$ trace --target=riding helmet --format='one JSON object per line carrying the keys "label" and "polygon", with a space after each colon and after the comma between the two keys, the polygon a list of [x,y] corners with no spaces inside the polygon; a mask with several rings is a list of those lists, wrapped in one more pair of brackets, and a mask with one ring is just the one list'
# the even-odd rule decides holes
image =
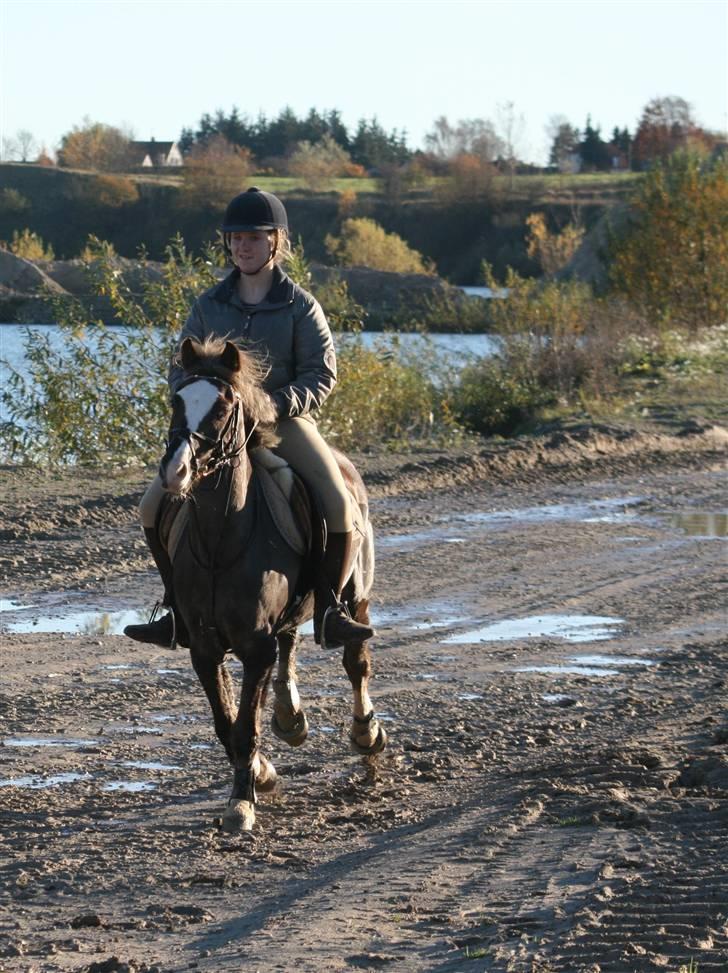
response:
{"label": "riding helmet", "polygon": [[273,194],[263,191],[256,187],[251,188],[235,197],[228,205],[225,212],[221,229],[223,233],[246,231],[282,229],[288,230],[288,224],[286,211],[282,202]]}

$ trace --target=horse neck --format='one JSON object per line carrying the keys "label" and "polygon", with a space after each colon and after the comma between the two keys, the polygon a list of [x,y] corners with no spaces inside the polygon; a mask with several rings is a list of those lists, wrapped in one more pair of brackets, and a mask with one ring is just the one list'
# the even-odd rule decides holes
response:
{"label": "horse neck", "polygon": [[254,515],[251,502],[254,493],[251,488],[252,466],[246,449],[244,448],[233,463],[226,465],[220,473],[211,474],[210,478],[213,482],[209,485],[203,481],[194,492],[195,516],[200,532],[210,543],[216,543],[221,550],[235,545],[241,533],[247,529],[247,523]]}

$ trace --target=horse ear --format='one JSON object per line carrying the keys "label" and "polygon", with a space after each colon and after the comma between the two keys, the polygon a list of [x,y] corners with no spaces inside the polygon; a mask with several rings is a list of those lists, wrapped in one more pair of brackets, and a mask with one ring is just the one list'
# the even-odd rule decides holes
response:
{"label": "horse ear", "polygon": [[240,370],[241,364],[240,350],[233,342],[227,341],[221,357],[221,362],[223,366],[232,372],[236,372]]}
{"label": "horse ear", "polygon": [[188,337],[183,340],[180,350],[180,360],[183,367],[188,371],[199,359],[200,344],[193,339]]}

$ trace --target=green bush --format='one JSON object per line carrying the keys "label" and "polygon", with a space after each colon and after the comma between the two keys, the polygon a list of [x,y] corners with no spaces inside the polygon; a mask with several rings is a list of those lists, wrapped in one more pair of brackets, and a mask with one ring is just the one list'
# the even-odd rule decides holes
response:
{"label": "green bush", "polygon": [[125,282],[112,247],[92,238],[89,243],[87,272],[97,294],[107,297],[122,328],[109,327],[92,317],[81,301],[53,300],[50,307],[60,329],[60,343],[54,343],[48,333],[26,330],[25,346],[27,374],[12,370],[5,388],[0,391],[0,401],[9,418],[0,429],[0,446],[8,459],[24,462],[106,464],[150,463],[158,459],[169,418],[166,377],[170,353],[194,297],[214,281],[210,261],[187,254],[181,239],[175,239],[169,246],[161,279],[147,278],[140,299],[134,296]]}
{"label": "green bush", "polygon": [[[168,246],[162,277],[147,276],[140,296],[134,296],[124,278],[123,267],[110,245],[92,239],[87,250],[87,271],[96,294],[108,298],[121,328],[107,326],[94,318],[82,302],[53,301],[53,313],[60,329],[60,343],[53,342],[47,332],[25,331],[26,373],[12,371],[0,398],[8,419],[0,428],[0,449],[6,460],[32,463],[110,465],[157,462],[161,453],[169,419],[167,376],[169,357],[195,297],[215,282],[215,253],[196,258],[187,252],[181,239],[177,238]],[[389,349],[365,350],[359,336],[353,334],[340,341],[339,367],[340,381],[321,413],[321,429],[339,447],[361,449],[403,439],[451,435],[457,432],[441,391],[421,377],[420,362],[403,361]],[[360,324],[360,308],[339,287],[341,327],[352,331]],[[305,259],[301,251],[295,273],[306,275]]]}

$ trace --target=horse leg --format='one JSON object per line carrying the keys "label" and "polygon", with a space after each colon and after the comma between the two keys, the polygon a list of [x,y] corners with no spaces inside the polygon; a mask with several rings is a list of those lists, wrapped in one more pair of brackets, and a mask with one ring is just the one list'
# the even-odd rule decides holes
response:
{"label": "horse leg", "polygon": [[193,651],[191,654],[193,667],[208,698],[213,716],[215,731],[224,748],[231,763],[233,762],[233,753],[231,743],[231,733],[238,709],[235,704],[232,678],[225,664]]}
{"label": "horse leg", "polygon": [[259,637],[244,661],[244,671],[240,702],[231,734],[234,773],[232,790],[223,819],[223,829],[232,832],[252,830],[255,821],[256,783],[257,775],[264,784],[274,772],[272,764],[258,753],[260,734],[261,713],[276,657],[276,638],[272,635]]}
{"label": "horse leg", "polygon": [[[358,753],[365,755],[372,755],[383,751],[387,742],[387,736],[384,729],[376,718],[368,690],[368,685],[371,672],[371,656],[367,643],[347,643],[344,648],[343,664],[351,683],[353,692],[353,717],[350,732],[350,741],[353,749]],[[367,600],[362,600],[355,608],[354,617],[363,624],[369,625],[368,604]]]}
{"label": "horse leg", "polygon": [[272,730],[277,737],[292,747],[300,746],[306,739],[308,732],[308,723],[304,712],[301,708],[296,681],[296,662],[297,632],[280,632],[277,637],[279,653],[276,677],[272,680],[275,697],[271,722]]}

